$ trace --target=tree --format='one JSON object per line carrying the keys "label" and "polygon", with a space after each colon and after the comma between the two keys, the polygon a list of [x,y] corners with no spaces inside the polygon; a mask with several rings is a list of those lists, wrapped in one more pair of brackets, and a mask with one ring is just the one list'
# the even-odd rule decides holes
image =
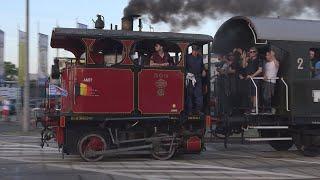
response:
{"label": "tree", "polygon": [[18,68],[15,66],[16,65],[10,62],[4,62],[5,76],[5,80],[8,81],[15,81],[17,79],[18,73]]}

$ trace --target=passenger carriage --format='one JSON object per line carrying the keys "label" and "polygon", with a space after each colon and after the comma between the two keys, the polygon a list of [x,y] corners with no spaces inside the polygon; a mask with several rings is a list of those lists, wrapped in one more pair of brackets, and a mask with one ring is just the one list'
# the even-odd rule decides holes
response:
{"label": "passenger carriage", "polygon": [[[320,21],[296,20],[277,18],[268,18],[246,17],[241,16],[231,18],[222,25],[217,32],[214,38],[214,44],[213,51],[216,53],[222,53],[231,52],[233,48],[239,47],[247,49],[253,46],[257,46],[261,54],[265,54],[266,51],[271,49],[275,52],[280,63],[280,67],[277,79],[275,94],[272,100],[274,111],[273,113],[263,113],[260,109],[262,100],[258,99],[255,113],[242,113],[235,115],[230,115],[226,113],[227,109],[214,108],[215,115],[219,120],[217,132],[227,137],[234,133],[241,133],[248,128],[258,129],[261,138],[247,139],[253,141],[269,141],[270,145],[277,150],[288,150],[294,143],[301,151],[317,148],[320,144],[319,138],[320,132],[320,108],[319,99],[320,81],[312,78],[308,53],[310,48],[319,48],[320,44],[319,34],[316,29],[320,26]],[[217,104],[224,104],[227,97],[220,96],[218,92],[223,87],[217,87],[214,91],[212,88],[212,98],[221,100]],[[262,77],[249,80],[255,86],[258,93],[259,89],[255,82],[262,81]]]}

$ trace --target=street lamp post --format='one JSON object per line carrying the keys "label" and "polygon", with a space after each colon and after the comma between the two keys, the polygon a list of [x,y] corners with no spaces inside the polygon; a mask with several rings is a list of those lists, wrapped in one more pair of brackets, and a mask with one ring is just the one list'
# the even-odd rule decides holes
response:
{"label": "street lamp post", "polygon": [[23,119],[22,128],[24,132],[30,131],[29,130],[29,123],[30,119],[29,102],[30,87],[29,68],[29,0],[26,0],[26,60],[24,68],[25,68],[25,80],[24,85],[23,110],[23,114],[22,121]]}

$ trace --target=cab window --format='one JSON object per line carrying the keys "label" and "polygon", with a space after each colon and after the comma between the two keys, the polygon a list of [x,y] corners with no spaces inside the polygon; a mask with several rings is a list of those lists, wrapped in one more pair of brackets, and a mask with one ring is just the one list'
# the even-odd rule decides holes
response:
{"label": "cab window", "polygon": [[106,66],[110,66],[121,63],[123,59],[123,46],[121,42],[111,39],[106,38],[104,39],[100,39],[96,41],[93,47],[93,53],[89,55],[94,59],[95,64],[105,65]]}
{"label": "cab window", "polygon": [[138,66],[150,67],[150,66],[154,67],[167,66],[173,66],[177,65],[180,61],[181,57],[181,51],[178,45],[174,43],[168,41],[156,40],[143,40],[135,43],[132,48],[130,52],[130,57],[134,64]]}

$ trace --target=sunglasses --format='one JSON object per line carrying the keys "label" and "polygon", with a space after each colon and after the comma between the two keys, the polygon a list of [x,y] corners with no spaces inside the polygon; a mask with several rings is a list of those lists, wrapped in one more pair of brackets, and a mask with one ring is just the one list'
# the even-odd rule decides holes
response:
{"label": "sunglasses", "polygon": [[251,51],[248,53],[256,53],[256,51]]}

